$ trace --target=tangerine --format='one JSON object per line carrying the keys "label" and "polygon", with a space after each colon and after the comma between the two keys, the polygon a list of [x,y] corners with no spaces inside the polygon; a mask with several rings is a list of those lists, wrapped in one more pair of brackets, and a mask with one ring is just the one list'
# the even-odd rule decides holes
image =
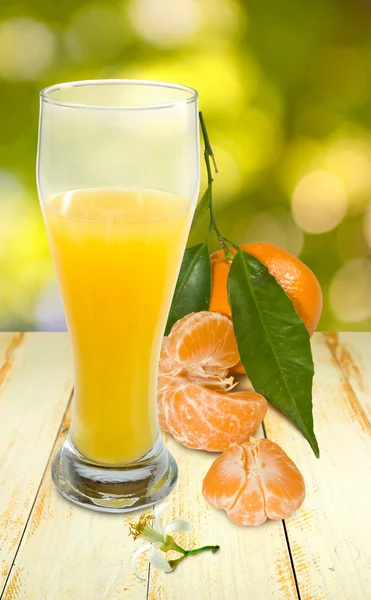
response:
{"label": "tangerine", "polygon": [[[298,258],[288,251],[276,245],[264,242],[253,242],[240,245],[242,250],[252,255],[265,265],[270,273],[284,290],[286,294],[292,301],[297,312],[311,335],[315,332],[321,314],[322,308],[322,293],[320,285],[314,273]],[[224,259],[223,249],[211,254],[212,276],[212,293],[210,305],[210,310],[219,312],[230,317],[231,313],[227,293],[227,282],[231,262]],[[237,252],[232,248],[233,253]]]}
{"label": "tangerine", "polygon": [[267,411],[267,401],[262,395],[251,391],[230,392],[234,386],[232,377],[227,377],[228,371],[236,362],[239,356],[231,319],[218,313],[203,311],[198,313],[192,313],[175,323],[168,337],[164,338],[159,367],[158,390],[158,413],[160,425],[179,442],[187,447],[217,452],[225,450],[230,444],[243,442],[259,427]]}
{"label": "tangerine", "polygon": [[257,439],[251,438],[240,445],[233,445],[215,460],[204,478],[202,491],[206,501],[214,507],[225,510],[230,520],[239,525],[256,526],[261,524],[268,519],[279,520],[286,518],[302,505],[305,495],[305,486],[303,478],[298,468],[279,445],[265,438]]}
{"label": "tangerine", "polygon": [[[242,250],[252,255],[265,265],[270,273],[274,277],[293,303],[296,310],[306,327],[310,335],[314,333],[322,312],[322,293],[320,285],[314,273],[298,258],[288,251],[276,245],[264,242],[252,242],[239,245]],[[210,304],[210,310],[219,312],[231,318],[231,311],[228,300],[227,283],[231,262],[225,259],[223,249],[211,254],[212,280],[212,292]],[[243,367],[240,363],[231,370],[235,372],[244,373]],[[237,252],[231,249],[232,254]]]}

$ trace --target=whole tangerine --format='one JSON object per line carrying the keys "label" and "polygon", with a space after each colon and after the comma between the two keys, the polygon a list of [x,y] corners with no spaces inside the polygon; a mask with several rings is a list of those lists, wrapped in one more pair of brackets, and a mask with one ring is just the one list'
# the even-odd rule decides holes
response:
{"label": "whole tangerine", "polygon": [[[316,277],[309,267],[303,263],[300,259],[288,251],[274,244],[263,242],[252,242],[239,245],[242,250],[252,255],[265,265],[270,273],[277,281],[294,304],[295,309],[305,325],[310,335],[314,333],[322,312],[322,293],[320,285]],[[231,316],[231,311],[228,300],[227,283],[231,261],[225,260],[223,249],[211,254],[212,278],[212,292],[210,304],[210,310]],[[237,252],[232,249],[233,254]]]}

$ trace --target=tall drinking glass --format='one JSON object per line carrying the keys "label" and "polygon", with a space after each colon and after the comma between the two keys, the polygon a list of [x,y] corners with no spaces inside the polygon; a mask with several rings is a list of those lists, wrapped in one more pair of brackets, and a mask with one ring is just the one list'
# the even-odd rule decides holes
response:
{"label": "tall drinking glass", "polygon": [[71,501],[97,510],[125,512],[157,502],[169,494],[177,480],[177,465],[161,440],[157,416],[157,369],[163,333],[199,190],[199,150],[197,92],[191,88],[165,83],[128,80],[100,80],[65,83],[42,90],[38,151],[37,181],[41,205],[63,301],[73,352],[75,381],[70,435],[53,462],[51,475],[59,491]]}

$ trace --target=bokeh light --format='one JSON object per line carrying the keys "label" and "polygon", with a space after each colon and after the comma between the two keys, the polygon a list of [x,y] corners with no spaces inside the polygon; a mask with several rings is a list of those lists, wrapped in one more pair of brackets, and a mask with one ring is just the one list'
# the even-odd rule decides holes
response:
{"label": "bokeh light", "polygon": [[365,239],[369,247],[371,248],[371,204],[369,204],[369,205],[366,209],[364,214],[363,229]]}
{"label": "bokeh light", "polygon": [[[64,320],[35,186],[35,159],[40,88],[61,81],[107,77],[166,80],[197,87],[219,169],[214,188],[215,212],[221,232],[238,243],[261,240],[279,244],[301,258],[317,275],[324,291],[324,309],[319,330],[371,330],[369,262],[371,258],[371,52],[371,3],[359,2],[334,3],[330,0],[299,5],[292,0],[287,12],[275,1],[245,3],[241,0],[80,0],[55,3],[40,0],[34,5],[10,1],[0,13],[0,105],[3,118],[0,140],[0,329],[64,329]],[[208,217],[191,240],[195,243],[203,240]],[[205,169],[202,162],[202,193],[206,184]],[[210,251],[218,248],[215,235],[210,242]]]}
{"label": "bokeh light", "polygon": [[[214,194],[217,205],[219,209],[229,203],[231,198],[233,198],[241,192],[242,188],[242,176],[239,164],[235,157],[228,152],[223,145],[219,145],[218,143],[213,144],[213,150],[217,159],[217,166],[221,173],[228,173],[227,177],[217,177],[217,183],[214,187]],[[202,173],[201,184],[204,188],[207,184],[207,177],[205,172]]]}
{"label": "bokeh light", "polygon": [[[316,88],[332,106],[345,107],[356,105],[361,102],[367,92],[367,63],[368,59],[362,47],[335,43],[324,48],[321,54],[320,65],[315,60],[310,71],[310,80]],[[347,85],[351,79],[352,85]]]}
{"label": "bokeh light", "polygon": [[323,169],[325,166],[323,158],[325,149],[325,143],[321,140],[309,137],[304,137],[300,135],[293,139],[289,140],[285,146],[275,173],[278,184],[284,195],[290,197],[294,189],[300,180],[311,171],[317,169]]}
{"label": "bokeh light", "polygon": [[200,29],[202,36],[199,41],[205,45],[214,47],[232,45],[245,33],[248,23],[248,14],[245,6],[241,5],[237,0],[197,0],[201,10],[199,11],[200,19]]}
{"label": "bokeh light", "polygon": [[132,0],[129,11],[130,18],[135,31],[140,36],[147,42],[153,45],[168,48],[181,46],[190,39],[197,29],[200,19],[200,13],[199,6],[196,0],[178,0],[175,2],[172,0]]}
{"label": "bokeh light", "polygon": [[370,253],[370,249],[367,244],[366,235],[362,235],[363,223],[364,219],[363,215],[358,213],[354,213],[340,223],[336,231],[336,236],[337,240],[336,249],[341,262],[346,262],[350,259],[368,255]]}
{"label": "bokeh light", "polygon": [[337,272],[331,282],[330,289],[330,305],[336,317],[341,321],[353,323],[361,322],[371,317],[371,259],[364,257],[354,259],[345,263]]}
{"label": "bokeh light", "polygon": [[318,234],[332,230],[341,222],[345,215],[347,208],[347,197],[343,186],[339,178],[327,171],[321,170],[316,170],[309,173],[302,178],[297,185],[293,193],[292,200],[292,209],[294,218],[296,222],[305,232]]}
{"label": "bokeh light", "polygon": [[304,241],[304,234],[295,224],[289,212],[282,209],[277,211],[265,212],[258,213],[253,216],[245,232],[245,236],[248,241],[261,241],[276,244],[286,249],[296,255],[299,255],[302,249]]}
{"label": "bokeh light", "polygon": [[49,68],[53,61],[56,48],[56,41],[55,36],[50,28],[45,24],[29,18],[16,18],[3,21],[0,25],[0,77],[10,81],[24,80],[26,81],[36,79],[45,73]]}
{"label": "bokeh light", "polygon": [[252,242],[261,241],[276,244],[298,256],[302,250],[304,242],[304,235],[301,229],[295,223],[290,212],[283,208],[269,210],[256,213],[249,218],[248,221],[239,219],[230,231],[233,238],[240,242]]}
{"label": "bokeh light", "polygon": [[248,107],[240,117],[229,126],[225,134],[226,143],[235,156],[245,177],[248,178],[260,171],[268,168],[274,161],[277,157],[281,146],[281,133],[278,121],[272,113],[255,107]]}
{"label": "bokeh light", "polygon": [[34,310],[34,317],[37,330],[46,331],[55,331],[53,330],[63,331],[67,329],[66,323],[64,315],[62,302],[58,286],[56,282],[51,283],[47,283],[42,289]]}
{"label": "bokeh light", "polygon": [[371,194],[371,140],[365,140],[357,138],[349,138],[337,142],[331,145],[326,155],[326,160],[329,170],[337,176],[341,181],[347,193],[348,201],[350,206],[356,206],[364,203],[368,201]]}
{"label": "bokeh light", "polygon": [[[165,81],[179,82],[197,89],[200,97],[200,108],[208,115],[208,119],[215,119],[220,123],[221,116],[224,115],[226,122],[240,111],[244,114],[244,107],[255,94],[259,83],[259,70],[252,56],[246,53],[243,60],[235,51],[216,50],[212,53],[208,49],[201,53],[188,52],[178,56],[154,59],[150,61],[143,61],[139,65],[135,64],[130,67],[126,65],[120,71],[120,76],[141,79],[155,79]],[[242,67],[244,71],[244,79],[241,78]]]}
{"label": "bokeh light", "polygon": [[40,212],[19,180],[11,171],[0,171],[0,237],[0,315],[3,327],[13,330],[33,327],[32,309],[41,287],[52,276],[52,267],[49,260],[45,260],[45,255],[47,248],[46,236],[40,216]]}
{"label": "bokeh light", "polygon": [[65,40],[68,51],[72,60],[80,62],[94,58],[99,61],[115,58],[122,50],[126,46],[128,36],[121,13],[113,7],[103,5],[94,4],[92,5],[85,5],[73,13],[69,27],[65,33]]}
{"label": "bokeh light", "polygon": [[6,248],[7,239],[15,234],[20,221],[28,218],[30,207],[26,200],[27,197],[26,192],[21,182],[12,172],[3,170],[0,173],[0,197],[7,200],[0,203],[0,246],[4,252]]}

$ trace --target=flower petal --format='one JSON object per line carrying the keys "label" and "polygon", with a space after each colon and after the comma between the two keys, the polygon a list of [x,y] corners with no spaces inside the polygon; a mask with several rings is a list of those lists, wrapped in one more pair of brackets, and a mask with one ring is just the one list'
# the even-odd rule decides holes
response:
{"label": "flower petal", "polygon": [[[155,505],[154,514],[154,528],[159,532],[164,535],[164,528],[162,522],[162,518],[161,516],[164,510],[174,502],[169,501],[156,506]],[[165,535],[164,538],[165,540]]]}
{"label": "flower petal", "polygon": [[155,542],[152,544],[153,548],[157,549],[161,548],[164,544],[164,542],[162,541],[160,542]]}
{"label": "flower petal", "polygon": [[148,559],[151,565],[158,569],[168,572],[172,571],[172,568],[168,562],[161,553],[153,548],[148,549]]}
{"label": "flower petal", "polygon": [[164,535],[165,537],[175,532],[191,533],[192,531],[192,526],[190,522],[182,519],[176,519],[178,520],[174,520],[167,523],[164,530]]}
{"label": "flower petal", "polygon": [[137,576],[138,578],[142,580],[146,580],[148,576],[143,576],[139,571],[137,566],[138,560],[140,555],[146,551],[148,551],[152,544],[148,543],[141,546],[133,553],[132,560],[132,567],[134,572]]}
{"label": "flower petal", "polygon": [[141,532],[140,532],[138,537],[139,537],[147,541],[152,543],[157,542],[162,542],[163,544],[163,532],[161,532],[157,531],[154,527],[147,525],[146,525]]}

